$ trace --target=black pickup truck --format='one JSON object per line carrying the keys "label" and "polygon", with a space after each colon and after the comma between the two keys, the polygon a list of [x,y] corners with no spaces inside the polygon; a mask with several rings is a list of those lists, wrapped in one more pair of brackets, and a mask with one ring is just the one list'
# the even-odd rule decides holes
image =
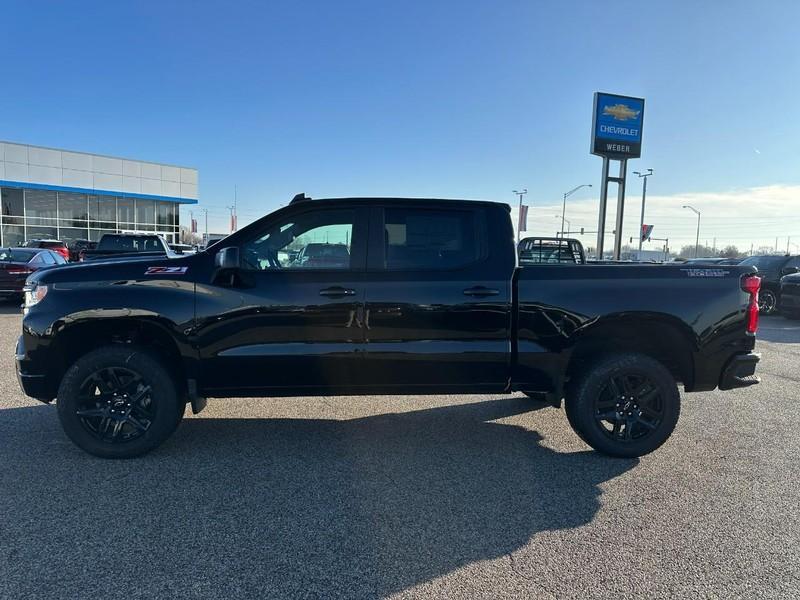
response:
{"label": "black pickup truck", "polygon": [[[16,350],[17,377],[25,393],[46,403],[57,397],[58,415],[68,436],[83,450],[102,457],[140,456],[165,441],[177,427],[188,403],[198,413],[208,397],[382,394],[494,394],[521,391],[541,402],[564,403],[569,422],[581,438],[600,453],[629,458],[653,451],[669,437],[679,417],[679,382],[686,391],[725,389],[755,384],[758,278],[753,267],[687,268],[682,266],[543,264],[519,267],[508,205],[491,202],[378,198],[313,200],[302,198],[231,235],[225,241],[195,255],[163,260],[151,257],[118,262],[74,265],[32,275],[27,282],[22,331]],[[312,244],[336,245],[336,260],[321,262],[296,260]]]}
{"label": "black pickup truck", "polygon": [[100,239],[95,248],[82,250],[79,255],[79,261],[106,260],[115,260],[131,258],[133,256],[172,257],[176,255],[169,247],[162,237],[154,234],[136,234],[112,233],[103,235]]}

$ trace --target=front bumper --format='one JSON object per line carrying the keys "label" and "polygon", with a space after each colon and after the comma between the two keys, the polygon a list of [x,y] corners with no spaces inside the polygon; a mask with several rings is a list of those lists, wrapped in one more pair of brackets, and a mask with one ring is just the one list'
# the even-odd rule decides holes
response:
{"label": "front bumper", "polygon": [[29,361],[25,355],[22,336],[20,336],[17,342],[15,354],[16,376],[21,389],[26,395],[44,402],[49,402],[55,397],[55,393],[49,380],[45,374],[35,374],[28,371]]}
{"label": "front bumper", "polygon": [[743,353],[734,355],[728,362],[721,375],[719,385],[719,390],[727,390],[736,388],[745,387],[760,383],[760,379],[755,373],[756,366],[760,359],[760,354],[756,353]]}

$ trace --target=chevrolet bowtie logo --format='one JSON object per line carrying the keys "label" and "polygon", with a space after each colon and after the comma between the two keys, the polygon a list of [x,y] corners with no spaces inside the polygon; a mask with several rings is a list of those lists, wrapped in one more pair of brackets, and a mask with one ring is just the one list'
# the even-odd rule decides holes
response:
{"label": "chevrolet bowtie logo", "polygon": [[637,118],[641,111],[634,110],[623,104],[619,103],[614,105],[604,107],[602,114],[612,116],[615,120],[624,121]]}

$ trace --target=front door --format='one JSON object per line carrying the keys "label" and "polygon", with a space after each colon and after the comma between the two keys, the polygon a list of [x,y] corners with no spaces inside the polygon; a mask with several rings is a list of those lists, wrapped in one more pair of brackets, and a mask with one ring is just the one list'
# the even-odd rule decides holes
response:
{"label": "front door", "polygon": [[[500,391],[506,387],[510,373],[511,347],[511,282],[515,257],[502,255],[503,248],[490,248],[488,242],[491,228],[505,226],[497,211],[480,204],[471,209],[463,203],[451,204],[444,202],[414,203],[409,201],[373,209],[371,220],[365,324],[365,366],[361,381],[375,391],[414,393]],[[505,240],[503,234],[491,239]]]}
{"label": "front door", "polygon": [[359,349],[364,340],[362,328],[368,209],[355,206],[334,208],[314,207],[312,201],[294,211],[281,211],[281,215],[238,244],[242,265],[237,276],[197,287],[198,342],[203,368],[201,388],[206,395],[288,394],[337,392],[348,387],[358,373]]}

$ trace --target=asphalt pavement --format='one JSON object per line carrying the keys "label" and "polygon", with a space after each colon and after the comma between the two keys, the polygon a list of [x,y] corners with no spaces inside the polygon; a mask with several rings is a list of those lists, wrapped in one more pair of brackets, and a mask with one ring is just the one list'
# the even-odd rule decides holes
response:
{"label": "asphalt pavement", "polygon": [[742,390],[684,395],[681,419],[672,438],[660,450],[639,460],[610,459],[591,452],[571,431],[561,410],[545,407],[519,395],[364,397],[212,400],[203,414],[187,417],[175,435],[157,451],[133,461],[95,459],[74,447],[61,432],[54,407],[23,397],[13,374],[13,348],[21,326],[17,308],[0,305],[0,598],[560,598],[799,598],[800,584],[800,322],[775,317],[763,319],[759,342],[761,385]]}

